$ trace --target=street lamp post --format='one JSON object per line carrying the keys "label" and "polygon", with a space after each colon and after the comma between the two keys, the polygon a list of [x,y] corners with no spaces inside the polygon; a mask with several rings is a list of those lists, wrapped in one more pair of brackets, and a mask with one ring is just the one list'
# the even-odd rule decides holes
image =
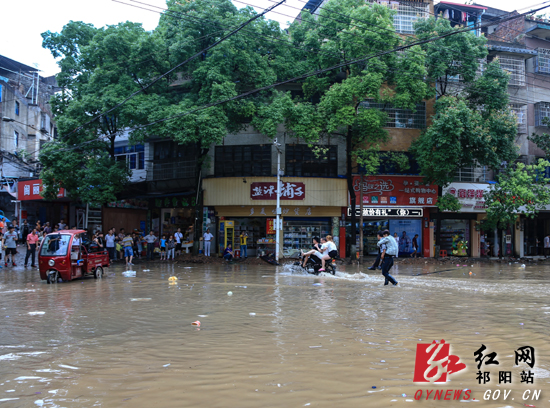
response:
{"label": "street lamp post", "polygon": [[281,183],[280,179],[281,173],[280,163],[281,159],[281,155],[280,142],[279,144],[275,138],[274,145],[277,150],[278,159],[277,164],[277,190],[276,213],[276,235],[275,254],[276,262],[279,262],[280,242],[281,218],[280,196],[281,198]]}

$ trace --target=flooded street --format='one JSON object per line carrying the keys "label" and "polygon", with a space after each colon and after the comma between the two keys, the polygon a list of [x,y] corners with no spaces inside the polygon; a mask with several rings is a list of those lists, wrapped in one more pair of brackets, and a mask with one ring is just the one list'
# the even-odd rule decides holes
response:
{"label": "flooded street", "polygon": [[[0,407],[179,407],[188,406],[229,407],[384,407],[396,406],[454,407],[469,405],[488,407],[550,406],[550,298],[550,265],[509,265],[397,266],[392,269],[400,287],[384,287],[381,272],[367,271],[365,266],[339,266],[338,276],[314,277],[288,267],[233,265],[199,265],[144,263],[133,267],[136,277],[123,277],[124,266],[116,265],[106,270],[105,280],[84,279],[50,286],[40,280],[38,272],[17,267],[0,269]],[[416,345],[442,339],[451,344],[451,353],[460,357],[468,368],[451,376],[447,384],[413,384]],[[414,401],[414,395],[419,389],[470,390],[475,401],[425,401]],[[529,368],[523,363],[515,367],[514,351],[523,346],[535,347],[534,384],[520,384],[520,372]],[[478,385],[474,353],[483,343],[487,348],[485,354],[495,351],[500,365],[484,365],[481,371],[491,371],[490,383]],[[506,401],[502,395],[495,401],[483,401],[485,390],[512,390]],[[543,390],[539,401],[522,400],[524,390]],[[512,384],[499,384],[498,370],[512,371]],[[168,277],[177,276],[177,285],[169,285]],[[199,319],[200,328],[190,324]]]}

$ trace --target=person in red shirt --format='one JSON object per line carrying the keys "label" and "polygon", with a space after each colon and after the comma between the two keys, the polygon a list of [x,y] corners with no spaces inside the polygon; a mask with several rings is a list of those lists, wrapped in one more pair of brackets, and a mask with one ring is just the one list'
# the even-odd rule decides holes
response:
{"label": "person in red shirt", "polygon": [[35,263],[36,249],[39,238],[38,233],[36,228],[35,227],[31,233],[27,235],[27,250],[24,263],[26,268],[29,259],[32,255],[32,260],[31,267],[35,268],[36,267]]}

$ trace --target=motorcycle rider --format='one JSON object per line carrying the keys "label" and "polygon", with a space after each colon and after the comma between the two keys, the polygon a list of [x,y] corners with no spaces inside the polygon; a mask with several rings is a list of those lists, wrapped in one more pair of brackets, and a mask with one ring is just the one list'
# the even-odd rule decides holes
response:
{"label": "motorcycle rider", "polygon": [[333,238],[331,235],[327,235],[325,241],[322,246],[323,251],[320,251],[324,253],[323,254],[321,258],[322,266],[320,270],[319,268],[319,272],[324,272],[325,270],[325,262],[330,259],[333,258],[337,257],[338,251],[337,253],[337,248],[334,242],[333,243]]}
{"label": "motorcycle rider", "polygon": [[316,255],[320,260],[323,256],[322,251],[322,247],[319,243],[319,238],[315,237],[313,239],[313,247],[314,249],[305,253],[301,250],[302,260],[303,258],[302,267],[305,268],[308,260],[311,255]]}

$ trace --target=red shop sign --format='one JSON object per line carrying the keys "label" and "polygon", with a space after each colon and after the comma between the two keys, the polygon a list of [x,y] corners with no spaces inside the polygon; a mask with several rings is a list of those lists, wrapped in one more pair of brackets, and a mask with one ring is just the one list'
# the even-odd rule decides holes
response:
{"label": "red shop sign", "polygon": [[[255,182],[250,184],[251,192],[251,199],[256,200],[277,200],[277,182]],[[305,197],[305,184],[300,182],[282,182],[281,195],[281,200],[303,200]]]}
{"label": "red shop sign", "polygon": [[268,218],[266,221],[266,235],[270,235],[275,234],[274,223],[275,219],[271,218]]}
{"label": "red shop sign", "polygon": [[[432,184],[427,185],[423,183],[423,178],[416,176],[404,176],[400,177],[384,176],[371,176],[364,177],[363,188],[363,204],[375,205],[418,206],[432,206],[436,204],[438,193],[438,189],[436,185]],[[353,182],[353,186],[356,196],[356,204],[360,205],[360,176],[355,176]]]}
{"label": "red shop sign", "polygon": [[[42,200],[43,198],[40,194],[43,190],[43,185],[41,179],[32,180],[22,181],[18,182],[18,198],[20,201],[29,200]],[[58,193],[57,197],[60,198],[65,197],[65,191],[62,187]]]}

